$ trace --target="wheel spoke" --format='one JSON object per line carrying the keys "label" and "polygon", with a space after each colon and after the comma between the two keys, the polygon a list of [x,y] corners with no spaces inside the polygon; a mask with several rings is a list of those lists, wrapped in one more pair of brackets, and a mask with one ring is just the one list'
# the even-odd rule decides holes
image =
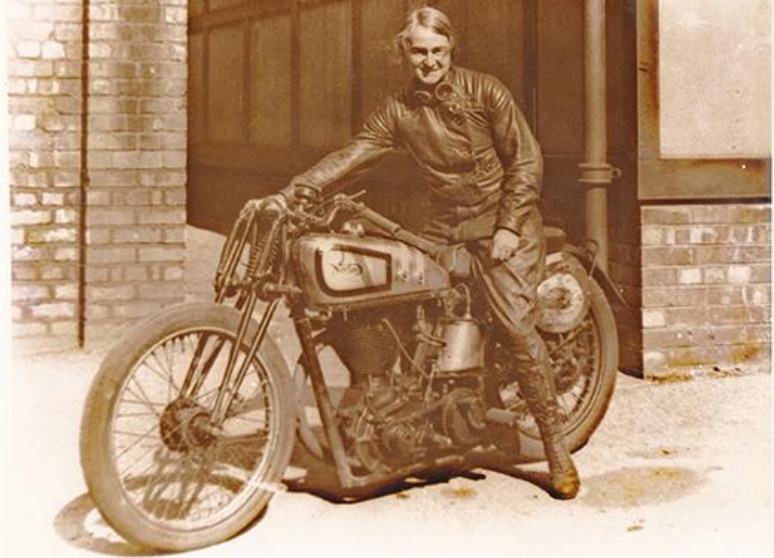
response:
{"label": "wheel spoke", "polygon": [[[234,386],[237,393],[219,433],[210,433],[205,424],[219,390],[226,359],[222,359],[222,347],[234,342],[217,331],[196,331],[168,339],[148,352],[126,380],[116,408],[112,430],[116,468],[124,491],[140,512],[155,523],[187,529],[216,523],[233,500],[262,489],[266,482],[256,475],[263,470],[274,419],[272,389],[265,371],[257,361],[250,363],[241,386]],[[180,392],[183,377],[194,365],[199,367],[189,381],[192,391],[185,399]],[[244,363],[244,352],[238,351],[237,367]],[[200,347],[198,342],[204,335],[208,346]]]}

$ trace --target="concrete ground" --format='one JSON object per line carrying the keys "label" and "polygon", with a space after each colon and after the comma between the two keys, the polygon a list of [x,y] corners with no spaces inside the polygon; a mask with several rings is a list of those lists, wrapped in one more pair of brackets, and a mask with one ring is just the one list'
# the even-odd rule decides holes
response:
{"label": "concrete ground", "polygon": [[[543,463],[510,470],[486,467],[353,503],[339,503],[324,491],[325,480],[275,495],[264,517],[238,537],[214,547],[189,553],[193,556],[244,557],[316,556],[505,557],[774,556],[772,511],[771,376],[767,373],[655,384],[621,375],[608,414],[589,444],[575,455],[584,482],[581,494],[571,502],[553,501],[542,488]],[[105,351],[105,347],[14,357],[4,391],[3,520],[3,557],[139,556],[154,553],[125,543],[104,523],[86,494],[78,460],[78,431],[82,405],[91,379]],[[207,296],[212,254],[217,252],[219,237],[193,229],[188,232],[192,255],[188,270],[190,299]],[[296,461],[296,473],[306,465]]]}

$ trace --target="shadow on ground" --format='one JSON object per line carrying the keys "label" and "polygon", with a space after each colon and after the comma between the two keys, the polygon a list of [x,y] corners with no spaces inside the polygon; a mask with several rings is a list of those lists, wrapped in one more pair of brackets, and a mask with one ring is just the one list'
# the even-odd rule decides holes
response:
{"label": "shadow on ground", "polygon": [[[412,490],[448,483],[450,487],[445,495],[462,499],[470,497],[475,491],[468,485],[456,486],[448,482],[459,477],[473,482],[485,480],[487,471],[502,474],[531,484],[548,493],[549,479],[544,464],[538,464],[539,471],[509,461],[497,452],[481,452],[469,456],[463,466],[429,468],[425,471],[393,483],[367,488],[344,490],[339,483],[335,469],[330,463],[319,460],[306,450],[302,444],[297,444],[284,483],[290,493],[301,493],[313,495],[334,504],[353,504],[389,496],[408,499]],[[618,468],[583,479],[583,490],[577,499],[578,504],[598,508],[633,508],[677,500],[697,491],[706,480],[701,474],[693,470],[679,467],[643,466]],[[116,556],[151,556],[165,553],[127,542],[112,529],[97,510],[88,494],[83,494],[68,503],[55,518],[54,527],[61,538],[73,546],[101,554]],[[256,520],[271,512],[268,508]]]}

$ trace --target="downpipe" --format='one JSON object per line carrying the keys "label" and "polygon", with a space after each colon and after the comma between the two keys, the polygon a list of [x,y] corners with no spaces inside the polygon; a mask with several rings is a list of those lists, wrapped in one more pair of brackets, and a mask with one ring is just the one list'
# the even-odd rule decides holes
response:
{"label": "downpipe", "polygon": [[620,170],[611,166],[607,160],[606,77],[606,0],[584,0],[584,82],[585,160],[579,166],[581,173],[579,182],[585,189],[585,236],[597,245],[597,264],[605,273],[608,269],[609,249],[607,213],[608,209],[607,190],[612,181],[620,176]]}

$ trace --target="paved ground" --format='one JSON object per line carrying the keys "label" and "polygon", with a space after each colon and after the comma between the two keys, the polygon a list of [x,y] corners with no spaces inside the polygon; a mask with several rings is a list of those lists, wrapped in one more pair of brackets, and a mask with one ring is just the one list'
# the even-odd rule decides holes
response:
{"label": "paved ground", "polygon": [[[773,556],[771,409],[771,376],[765,373],[738,377],[704,378],[687,382],[656,384],[621,376],[608,414],[591,442],[575,456],[585,484],[582,492],[574,502],[556,502],[541,489],[543,465],[505,471],[481,467],[473,472],[350,504],[337,503],[320,495],[314,487],[277,494],[263,519],[234,540],[190,555],[227,557],[332,556],[447,556],[506,557]],[[105,351],[99,348],[14,358],[4,394],[10,399],[4,407],[5,449],[3,462],[4,556],[64,557],[149,554],[122,541],[104,524],[85,493],[78,460],[78,432],[81,407],[90,380]],[[213,250],[212,239],[193,230],[196,245]],[[208,266],[200,258],[188,271],[201,278]],[[189,291],[193,297],[199,287],[194,284]]]}

